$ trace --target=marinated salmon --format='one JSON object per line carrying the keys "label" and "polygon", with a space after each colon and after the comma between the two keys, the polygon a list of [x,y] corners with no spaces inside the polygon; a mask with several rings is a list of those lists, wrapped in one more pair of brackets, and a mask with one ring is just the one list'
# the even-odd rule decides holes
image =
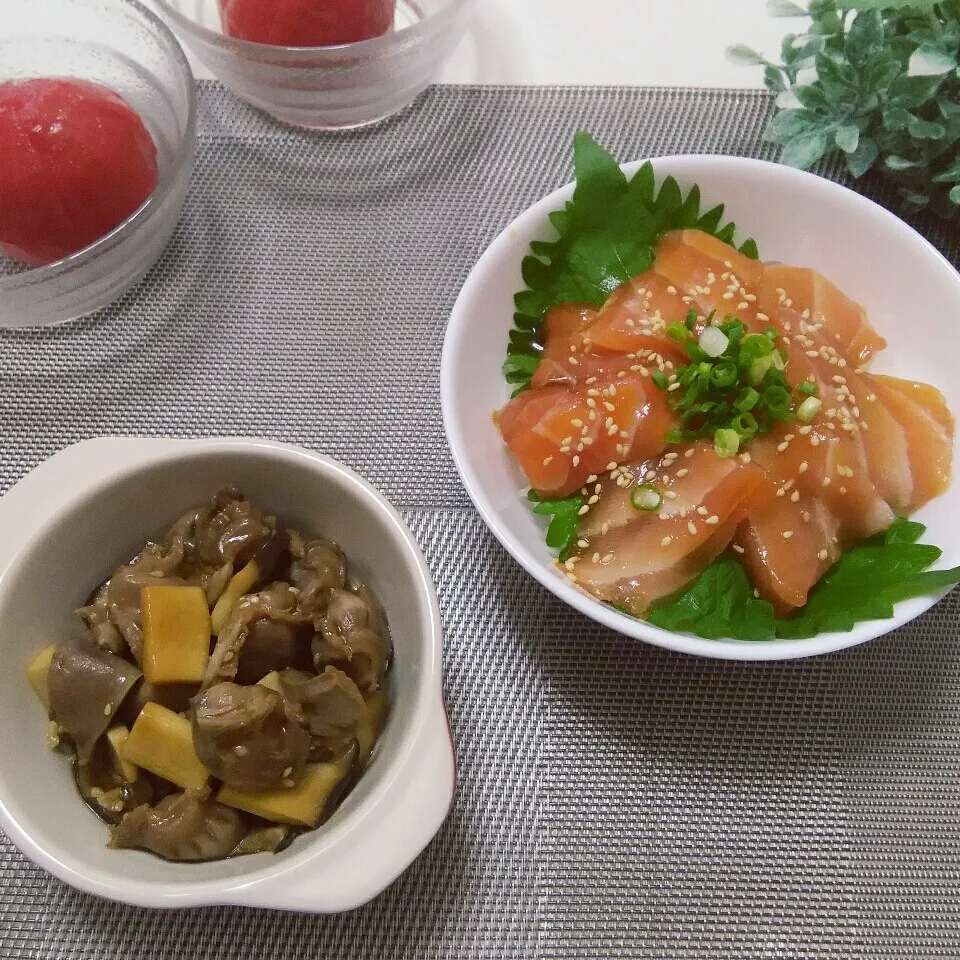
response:
{"label": "marinated salmon", "polygon": [[[583,499],[575,552],[564,559],[563,573],[592,595],[642,615],[656,601],[683,588],[728,547],[738,555],[758,593],[782,615],[804,605],[814,585],[850,545],[881,530],[945,491],[951,479],[954,421],[941,393],[928,385],[870,373],[864,366],[887,343],[871,326],[862,307],[814,270],[751,260],[707,233],[688,229],[663,236],[651,268],[615,290],[600,309],[574,304],[553,308],[544,320],[544,353],[529,390],[512,400],[497,416],[503,439],[541,497],[562,497],[579,491]],[[722,449],[712,438],[683,442],[679,389],[690,390],[690,341],[706,346],[709,333],[722,349],[727,337],[707,328],[719,325],[777,348],[760,370],[757,386],[775,360],[792,407],[761,430],[754,419],[743,448]],[[731,422],[746,424],[750,416],[730,407]]]}

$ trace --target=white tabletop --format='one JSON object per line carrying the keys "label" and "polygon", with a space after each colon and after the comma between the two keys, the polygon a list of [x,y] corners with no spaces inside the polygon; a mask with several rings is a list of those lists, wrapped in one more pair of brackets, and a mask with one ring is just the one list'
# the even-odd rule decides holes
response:
{"label": "white tabletop", "polygon": [[[725,60],[724,50],[731,43],[744,42],[774,56],[779,49],[780,38],[787,32],[802,32],[802,21],[778,20],[767,15],[765,0],[477,0],[476,18],[464,40],[438,79],[447,83],[631,85],[719,87],[762,87],[761,70],[734,66]],[[194,71],[199,78],[211,75],[194,61]]]}

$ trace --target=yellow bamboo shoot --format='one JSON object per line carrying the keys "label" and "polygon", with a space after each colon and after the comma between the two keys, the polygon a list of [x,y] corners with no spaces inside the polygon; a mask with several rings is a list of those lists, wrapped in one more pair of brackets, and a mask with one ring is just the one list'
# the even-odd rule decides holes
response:
{"label": "yellow bamboo shoot", "polygon": [[308,765],[301,779],[292,787],[282,787],[261,791],[247,791],[224,785],[217,794],[217,801],[274,822],[294,824],[313,827],[319,823],[330,795],[347,774],[351,765],[352,753],[336,761]]}
{"label": "yellow bamboo shoot", "polygon": [[210,651],[211,620],[204,590],[200,587],[186,586],[151,586],[142,588],[143,652],[143,672],[148,683],[199,683],[203,677]]}
{"label": "yellow bamboo shoot", "polygon": [[149,771],[185,789],[199,789],[205,786],[209,777],[209,772],[199,759],[194,749],[191,724],[189,720],[154,702],[148,702],[142,710],[120,749],[120,756],[125,760]]}
{"label": "yellow bamboo shoot", "polygon": [[26,675],[30,685],[49,713],[48,676],[52,660],[56,650],[56,644],[50,644],[32,658],[26,668]]}

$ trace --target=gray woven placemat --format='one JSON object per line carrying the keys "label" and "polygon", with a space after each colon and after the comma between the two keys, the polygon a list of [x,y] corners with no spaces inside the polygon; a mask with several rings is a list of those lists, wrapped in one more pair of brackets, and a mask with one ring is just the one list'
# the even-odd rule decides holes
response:
{"label": "gray woven placemat", "polygon": [[[771,107],[763,93],[633,89],[435,88],[404,114],[370,131],[327,137],[290,132],[238,104],[216,85],[203,84],[196,175],[177,234],[162,261],[134,292],[102,315],[61,330],[0,335],[0,491],[70,441],[103,434],[258,435],[302,443],[340,458],[362,472],[403,508],[434,570],[447,627],[446,687],[462,775],[458,802],[439,836],[407,874],[370,906],[333,919],[223,908],[171,913],[118,907],[74,892],[32,867],[0,836],[0,958],[10,960],[212,960],[330,958],[772,958],[949,958],[960,957],[960,658],[954,636],[960,617],[960,597],[950,598],[914,625],[861,649],[809,662],[755,665],[703,661],[645,647],[601,628],[559,604],[510,561],[470,508],[445,448],[436,378],[445,320],[467,272],[491,238],[518,212],[570,176],[572,131],[587,127],[621,158],[694,151],[769,156],[760,136]],[[956,263],[959,238],[936,224],[923,226]]]}

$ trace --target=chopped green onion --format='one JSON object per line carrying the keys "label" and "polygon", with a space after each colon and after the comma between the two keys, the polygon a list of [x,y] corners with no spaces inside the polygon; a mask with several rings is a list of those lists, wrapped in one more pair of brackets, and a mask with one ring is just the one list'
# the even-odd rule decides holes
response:
{"label": "chopped green onion", "polygon": [[669,444],[683,443],[685,439],[685,435],[683,431],[671,429],[666,432],[665,440]]}
{"label": "chopped green onion", "polygon": [[818,395],[819,389],[817,383],[808,380],[804,380],[797,387],[798,392],[805,395],[814,397]]}
{"label": "chopped green onion", "polygon": [[729,345],[729,340],[727,336],[719,327],[713,326],[707,326],[699,337],[699,346],[709,357],[718,358],[726,351]]}
{"label": "chopped green onion", "polygon": [[681,343],[691,338],[692,335],[690,331],[684,324],[677,322],[673,322],[667,326],[665,332],[668,337],[677,342]]}
{"label": "chopped green onion", "polygon": [[651,379],[658,388],[666,390],[669,385],[669,381],[667,376],[663,372],[658,370],[653,372],[651,375]]}
{"label": "chopped green onion", "polygon": [[663,496],[657,488],[648,484],[642,484],[633,489],[630,496],[631,502],[634,508],[644,511],[651,512],[658,510],[663,502]]}
{"label": "chopped green onion", "polygon": [[740,351],[741,359],[748,361],[770,354],[774,349],[773,341],[768,337],[762,334],[750,334],[744,338],[740,345]]}
{"label": "chopped green onion", "polygon": [[713,386],[723,388],[731,387],[736,383],[738,376],[738,372],[735,364],[731,361],[726,360],[715,365],[712,370],[711,377],[711,382]]}
{"label": "chopped green onion", "polygon": [[744,412],[752,410],[760,400],[760,395],[757,390],[751,387],[746,387],[739,392],[733,405],[739,410]]}
{"label": "chopped green onion", "polygon": [[811,421],[819,411],[823,403],[818,397],[810,396],[801,403],[796,412],[797,418],[805,423]]}
{"label": "chopped green onion", "polygon": [[771,361],[771,365],[775,370],[782,371],[785,369],[785,361],[779,350],[774,350],[769,355]]}
{"label": "chopped green onion", "polygon": [[789,390],[779,385],[772,385],[765,388],[762,395],[762,400],[767,409],[778,418],[785,419],[790,415],[790,404],[791,398]]}
{"label": "chopped green onion", "polygon": [[734,429],[726,428],[722,428],[717,430],[714,434],[714,449],[718,456],[723,457],[731,457],[735,455],[739,449],[740,439],[738,434]]}
{"label": "chopped green onion", "polygon": [[732,429],[744,440],[756,433],[758,429],[758,422],[751,412],[743,412],[734,418],[731,424]]}
{"label": "chopped green onion", "polygon": [[771,369],[772,363],[769,354],[757,357],[750,362],[748,370],[748,379],[751,385],[755,387],[762,384],[767,373]]}
{"label": "chopped green onion", "polygon": [[695,327],[697,319],[697,312],[693,309],[689,309],[685,319],[685,325],[688,331],[692,331]]}

